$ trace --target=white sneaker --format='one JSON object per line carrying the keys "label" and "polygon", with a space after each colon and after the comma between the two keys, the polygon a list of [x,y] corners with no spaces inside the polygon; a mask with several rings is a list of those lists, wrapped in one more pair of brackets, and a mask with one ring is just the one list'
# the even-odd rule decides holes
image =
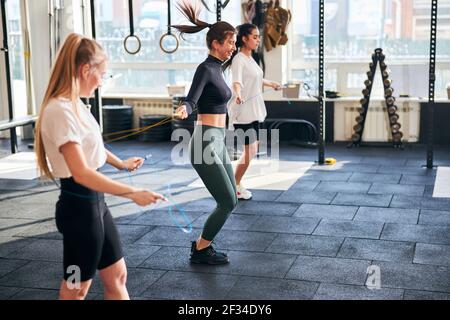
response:
{"label": "white sneaker", "polygon": [[252,193],[244,187],[241,185],[237,185],[237,197],[238,199],[249,200],[252,198]]}

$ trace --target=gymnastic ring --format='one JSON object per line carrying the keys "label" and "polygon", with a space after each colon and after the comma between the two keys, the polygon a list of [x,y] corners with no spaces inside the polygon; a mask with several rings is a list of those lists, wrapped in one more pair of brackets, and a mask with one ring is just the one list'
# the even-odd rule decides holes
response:
{"label": "gymnastic ring", "polygon": [[[163,52],[170,54],[176,52],[179,46],[179,41],[175,34],[170,33],[166,33],[162,35],[159,42],[160,47]],[[166,37],[170,37],[169,36],[173,37],[175,39],[176,43],[176,45],[174,49],[172,50],[167,50],[167,49],[163,47],[163,41]]]}
{"label": "gymnastic ring", "polygon": [[[123,43],[125,51],[130,54],[134,55],[138,53],[141,49],[141,41],[139,37],[133,34],[130,34],[125,38]],[[135,51],[129,50],[128,46],[127,48],[127,43],[131,38],[135,38],[137,40],[138,44],[138,46],[136,50]]]}

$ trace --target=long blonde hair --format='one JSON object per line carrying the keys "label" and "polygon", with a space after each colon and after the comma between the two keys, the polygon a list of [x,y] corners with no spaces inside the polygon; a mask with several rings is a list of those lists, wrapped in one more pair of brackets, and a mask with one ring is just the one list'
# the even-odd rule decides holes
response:
{"label": "long blonde hair", "polygon": [[77,104],[79,97],[79,70],[80,66],[87,64],[91,66],[97,66],[106,60],[106,55],[102,47],[94,40],[75,33],[70,33],[59,50],[56,60],[52,69],[49,81],[40,109],[35,131],[35,150],[37,158],[37,164],[40,174],[52,179],[54,179],[49,167],[41,134],[41,128],[43,115],[46,107],[52,98],[60,98],[58,97],[70,98],[75,113],[79,119]]}

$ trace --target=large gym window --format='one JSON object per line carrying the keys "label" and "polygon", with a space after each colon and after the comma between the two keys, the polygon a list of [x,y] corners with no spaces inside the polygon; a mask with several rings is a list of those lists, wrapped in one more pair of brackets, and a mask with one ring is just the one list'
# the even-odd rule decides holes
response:
{"label": "large gym window", "polygon": [[[364,79],[371,56],[375,48],[381,47],[386,55],[386,61],[392,72],[393,86],[398,94],[426,97],[428,93],[428,80],[431,2],[427,0],[325,0],[325,13],[326,27],[325,31],[326,89],[335,90],[352,95],[359,95],[364,82],[358,83],[359,79]],[[313,84],[317,83],[318,39],[318,0],[290,0],[291,9],[294,13],[291,29],[290,62],[289,70],[291,78],[300,78]],[[436,97],[447,97],[446,87],[450,80],[450,0],[439,0],[438,37],[436,76]]]}

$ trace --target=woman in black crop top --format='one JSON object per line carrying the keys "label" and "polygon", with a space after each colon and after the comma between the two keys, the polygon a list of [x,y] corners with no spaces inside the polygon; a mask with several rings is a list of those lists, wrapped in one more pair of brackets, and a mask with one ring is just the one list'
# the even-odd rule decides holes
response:
{"label": "woman in black crop top", "polygon": [[192,113],[192,110],[197,109],[198,114],[204,114],[225,115],[227,112],[227,102],[231,99],[232,94],[230,89],[224,80],[222,67],[223,61],[210,53],[205,61],[200,64],[197,69],[193,79],[191,89],[184,103],[187,113]]}
{"label": "woman in black crop top", "polygon": [[229,262],[227,255],[214,250],[211,243],[237,204],[236,185],[231,162],[225,147],[225,128],[227,105],[232,96],[231,90],[226,83],[223,76],[224,62],[228,60],[236,49],[236,29],[226,22],[220,22],[209,24],[198,19],[200,12],[199,8],[186,0],[182,0],[179,4],[180,9],[193,26],[179,25],[173,26],[182,33],[195,33],[205,28],[209,28],[206,38],[209,54],[205,61],[200,64],[195,73],[190,91],[183,104],[176,111],[176,116],[184,119],[195,109],[198,113],[197,124],[189,144],[190,159],[194,168],[217,203],[216,207],[206,220],[202,234],[197,240],[192,242],[190,259],[192,263],[215,264],[224,264]]}

